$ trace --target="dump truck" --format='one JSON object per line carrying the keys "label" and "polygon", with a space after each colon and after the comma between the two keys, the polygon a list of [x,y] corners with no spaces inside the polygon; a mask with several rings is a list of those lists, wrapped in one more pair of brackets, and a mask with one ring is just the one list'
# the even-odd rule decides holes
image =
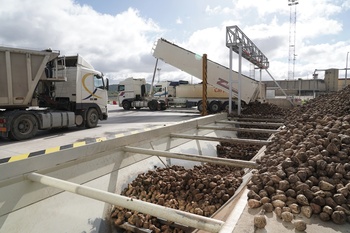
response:
{"label": "dump truck", "polygon": [[[190,108],[196,106],[200,112],[202,111],[203,83],[191,84],[187,81],[181,80],[179,81],[163,81],[155,85],[154,96],[157,97],[165,98],[168,100],[166,102],[169,107],[181,107]],[[228,92],[226,92],[221,89],[208,85],[207,88],[207,103],[208,101],[207,110],[211,113],[216,113],[222,111],[227,111],[229,106],[229,97]],[[233,108],[235,108],[234,103],[233,104]]]}
{"label": "dump truck", "polygon": [[[139,108],[144,107],[149,107],[153,110],[158,109],[163,109],[170,105],[174,105],[197,106],[198,110],[202,112],[201,85],[191,86],[181,85],[176,87],[168,85],[162,86],[163,91],[167,92],[171,88],[176,88],[176,96],[171,96],[171,98],[161,97],[160,95],[152,96],[142,89],[143,83],[139,85],[131,84],[131,79],[129,79],[121,84],[118,97],[120,106],[126,109],[133,107]],[[203,64],[202,57],[195,53],[181,47],[162,38],[160,38],[153,49],[153,55],[157,60],[156,65],[159,59],[197,78],[202,79]],[[208,93],[210,93],[207,104],[209,112],[215,113],[228,108],[229,104],[229,82],[230,69],[209,59],[207,61],[207,73]],[[264,84],[241,74],[241,102],[248,104],[257,100],[264,101],[266,89]],[[232,70],[232,93],[233,101],[237,103],[238,99],[238,73]],[[191,91],[193,95],[185,94]],[[124,86],[129,85],[129,88]]]}
{"label": "dump truck", "polygon": [[25,49],[5,47],[0,47],[0,128],[1,136],[15,140],[22,140],[32,138],[41,130],[74,126],[92,128],[97,126],[99,120],[106,120],[108,117],[107,105],[108,101],[108,80],[102,73],[98,71],[79,54],[72,56],[60,56],[60,52],[49,49],[40,51]]}

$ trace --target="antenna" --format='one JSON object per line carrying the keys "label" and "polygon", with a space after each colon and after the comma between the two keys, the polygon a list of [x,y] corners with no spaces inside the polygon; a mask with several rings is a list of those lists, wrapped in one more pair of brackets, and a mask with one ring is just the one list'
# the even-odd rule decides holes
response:
{"label": "antenna", "polygon": [[290,16],[289,45],[289,50],[288,69],[288,80],[294,80],[295,64],[296,56],[295,51],[296,31],[296,5],[298,4],[298,0],[288,0],[288,5],[290,8]]}

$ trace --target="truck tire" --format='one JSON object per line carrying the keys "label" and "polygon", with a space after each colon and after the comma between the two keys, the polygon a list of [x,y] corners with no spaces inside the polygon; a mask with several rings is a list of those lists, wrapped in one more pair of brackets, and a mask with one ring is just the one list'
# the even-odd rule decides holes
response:
{"label": "truck tire", "polygon": [[123,109],[126,110],[130,110],[131,106],[131,102],[127,101],[124,101],[122,104]]}
{"label": "truck tire", "polygon": [[209,108],[210,113],[216,113],[220,112],[221,108],[221,105],[219,101],[211,101],[208,108]]}
{"label": "truck tire", "polygon": [[156,111],[158,108],[158,102],[155,100],[153,100],[149,102],[148,105],[149,109],[152,111]]}
{"label": "truck tire", "polygon": [[164,111],[165,110],[167,109],[166,103],[164,102],[160,102],[160,110]]}
{"label": "truck tire", "polygon": [[94,108],[90,108],[87,113],[86,118],[86,125],[85,123],[86,128],[92,128],[96,127],[98,123],[99,117],[97,110]]}
{"label": "truck tire", "polygon": [[[225,101],[222,106],[222,110],[228,112],[229,110],[229,101]],[[236,109],[236,105],[235,102],[232,101],[232,110]]]}
{"label": "truck tire", "polygon": [[22,140],[29,139],[35,136],[38,130],[38,123],[36,119],[33,115],[29,114],[21,114],[14,118],[14,119],[11,124],[11,129],[9,133],[9,138],[13,140],[18,140],[16,141]]}
{"label": "truck tire", "polygon": [[[204,111],[203,110],[203,105],[202,101],[199,101],[197,104],[197,110],[200,112]],[[208,106],[208,104],[206,105]],[[208,109],[208,107],[206,108]]]}

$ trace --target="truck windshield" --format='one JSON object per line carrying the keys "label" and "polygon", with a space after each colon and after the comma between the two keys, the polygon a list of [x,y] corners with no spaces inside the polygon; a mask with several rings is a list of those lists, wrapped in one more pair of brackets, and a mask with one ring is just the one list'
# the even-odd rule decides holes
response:
{"label": "truck windshield", "polygon": [[103,89],[107,89],[107,86],[105,85],[102,77],[98,75],[94,75],[94,86],[97,88]]}
{"label": "truck windshield", "polygon": [[125,89],[125,85],[119,85],[118,87],[118,91],[124,91]]}

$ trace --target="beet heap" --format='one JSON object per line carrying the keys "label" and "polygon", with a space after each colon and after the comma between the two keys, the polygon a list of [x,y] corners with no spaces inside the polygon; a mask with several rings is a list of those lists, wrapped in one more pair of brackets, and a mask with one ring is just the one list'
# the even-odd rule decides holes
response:
{"label": "beet heap", "polygon": [[299,107],[293,109],[286,115],[285,126],[280,132],[276,134],[272,141],[267,147],[264,155],[258,161],[259,167],[254,173],[251,181],[248,185],[250,191],[248,195],[248,203],[251,208],[261,207],[267,211],[273,211],[286,222],[291,218],[289,213],[296,214],[300,213],[309,218],[315,213],[324,221],[332,221],[337,224],[342,224],[350,220],[350,156],[350,86],[338,92],[321,96],[314,99]]}

